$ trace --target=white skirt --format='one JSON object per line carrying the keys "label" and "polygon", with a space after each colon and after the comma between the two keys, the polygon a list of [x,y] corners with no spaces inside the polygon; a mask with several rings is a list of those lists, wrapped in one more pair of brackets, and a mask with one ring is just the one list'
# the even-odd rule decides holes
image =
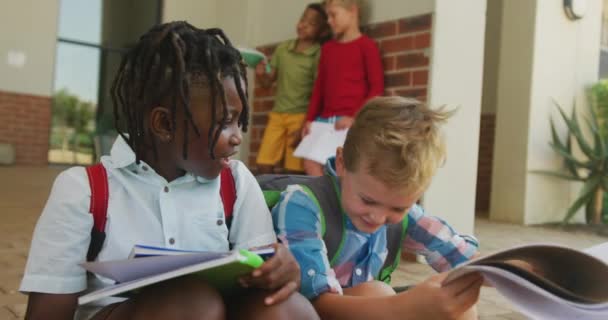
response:
{"label": "white skirt", "polygon": [[337,147],[342,147],[345,141],[348,129],[336,130],[333,123],[313,121],[310,130],[309,134],[304,137],[294,152],[294,156],[314,161],[324,165],[329,158],[335,156]]}

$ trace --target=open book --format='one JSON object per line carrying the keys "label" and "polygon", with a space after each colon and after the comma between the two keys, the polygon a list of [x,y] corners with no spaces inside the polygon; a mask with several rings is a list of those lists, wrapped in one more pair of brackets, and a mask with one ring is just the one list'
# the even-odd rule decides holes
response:
{"label": "open book", "polygon": [[452,270],[444,282],[444,285],[466,274],[473,272],[480,272],[488,282],[496,288],[498,292],[511,301],[520,312],[534,319],[608,319],[608,243],[590,249],[584,252],[562,246],[538,244],[515,247],[473,260]]}
{"label": "open book", "polygon": [[78,304],[85,304],[103,298],[127,293],[149,285],[186,275],[195,274],[201,277],[222,292],[238,289],[238,278],[249,273],[264,263],[263,257],[272,255],[274,252],[272,248],[251,251],[245,250],[226,252],[201,252],[185,251],[146,246],[135,246],[128,259],[97,262],[89,262],[81,264],[86,270],[115,281],[116,284],[88,293],[79,297]]}

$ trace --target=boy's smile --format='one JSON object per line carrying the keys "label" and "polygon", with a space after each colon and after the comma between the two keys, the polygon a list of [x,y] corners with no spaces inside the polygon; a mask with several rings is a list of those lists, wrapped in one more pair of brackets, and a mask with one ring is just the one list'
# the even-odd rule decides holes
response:
{"label": "boy's smile", "polygon": [[336,158],[336,167],[338,175],[341,179],[341,202],[344,210],[351,220],[354,226],[360,231],[366,233],[372,233],[376,231],[386,224],[400,223],[410,209],[417,201],[421,197],[423,190],[412,193],[406,190],[391,188],[381,181],[367,173],[365,169],[365,159],[361,159],[361,163],[358,170],[351,172],[345,169],[341,149],[339,148]]}

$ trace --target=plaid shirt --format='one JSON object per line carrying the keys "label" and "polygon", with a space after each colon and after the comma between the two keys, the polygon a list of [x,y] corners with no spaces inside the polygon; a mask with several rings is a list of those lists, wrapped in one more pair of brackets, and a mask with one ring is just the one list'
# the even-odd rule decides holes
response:
{"label": "plaid shirt", "polygon": [[[283,193],[279,202],[272,210],[274,225],[278,237],[291,251],[301,266],[301,293],[311,299],[325,292],[342,293],[342,288],[352,287],[364,282],[374,280],[379,273],[388,253],[386,238],[387,227],[384,226],[372,234],[360,232],[346,215],[346,228],[344,232],[345,241],[341,251],[331,267],[323,238],[320,212],[315,203],[299,185],[288,186]],[[402,244],[402,250],[422,255],[435,270],[442,272],[468,260],[477,252],[478,243],[474,237],[457,234],[446,222],[436,217],[428,216],[420,206],[416,205],[411,208],[406,217],[409,221],[406,236]],[[326,173],[335,176],[334,159],[330,159],[326,166]]]}

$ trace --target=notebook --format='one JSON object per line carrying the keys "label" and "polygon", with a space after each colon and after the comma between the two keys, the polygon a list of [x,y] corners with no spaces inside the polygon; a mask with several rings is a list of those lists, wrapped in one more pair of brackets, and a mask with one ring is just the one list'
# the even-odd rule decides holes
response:
{"label": "notebook", "polygon": [[551,244],[534,244],[516,247],[494,253],[471,261],[453,269],[443,283],[445,285],[466,274],[477,271],[521,312],[532,319],[608,319],[608,243],[583,251]]}
{"label": "notebook", "polygon": [[78,303],[82,305],[106,297],[130,293],[146,286],[182,276],[194,274],[200,277],[219,290],[224,293],[239,289],[238,278],[249,273],[264,263],[264,257],[271,256],[274,252],[272,248],[266,248],[259,250],[239,250],[227,252],[202,252],[186,251],[138,245],[134,247],[128,259],[97,262],[88,262],[80,265],[88,271],[115,281],[117,283],[86,294],[79,297]]}

